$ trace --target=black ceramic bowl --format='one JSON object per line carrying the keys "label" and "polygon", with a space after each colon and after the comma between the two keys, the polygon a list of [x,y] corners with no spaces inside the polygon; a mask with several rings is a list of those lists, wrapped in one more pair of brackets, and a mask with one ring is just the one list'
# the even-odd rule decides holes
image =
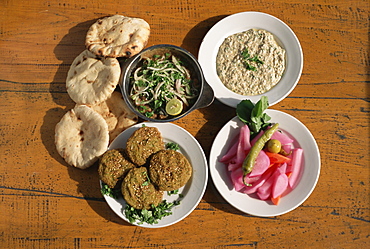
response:
{"label": "black ceramic bowl", "polygon": [[[130,109],[142,119],[154,122],[170,122],[182,118],[194,110],[208,106],[214,101],[214,93],[212,89],[205,80],[201,67],[196,58],[189,52],[181,47],[165,44],[160,44],[149,47],[145,49],[138,54],[120,63],[122,68],[121,78],[119,83],[124,98]],[[159,119],[148,117],[144,115],[136,109],[136,106],[130,97],[130,92],[132,85],[132,77],[133,73],[143,58],[151,57],[154,55],[162,55],[166,53],[170,53],[176,56],[189,71],[193,82],[197,83],[198,95],[191,105],[185,110],[177,116],[170,116],[164,119]]]}

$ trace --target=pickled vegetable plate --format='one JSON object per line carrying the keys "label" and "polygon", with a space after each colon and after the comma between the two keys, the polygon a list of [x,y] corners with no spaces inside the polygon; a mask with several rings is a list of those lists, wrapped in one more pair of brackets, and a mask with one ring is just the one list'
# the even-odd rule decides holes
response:
{"label": "pickled vegetable plate", "polygon": [[218,161],[229,149],[231,144],[237,140],[240,128],[244,125],[238,117],[234,117],[220,130],[215,139],[212,146],[209,159],[210,173],[213,181],[217,189],[226,201],[238,210],[251,215],[263,217],[269,217],[281,215],[290,212],[302,204],[310,195],[314,189],[319,178],[321,164],[319,148],[312,134],[304,124],[294,117],[290,115],[280,111],[269,109],[265,111],[271,118],[271,123],[279,123],[280,130],[295,140],[294,146],[299,147],[303,149],[303,163],[297,186],[288,194],[282,198],[279,204],[275,205],[270,202],[262,200],[253,195],[249,195],[238,192],[234,189],[227,167],[224,163]]}

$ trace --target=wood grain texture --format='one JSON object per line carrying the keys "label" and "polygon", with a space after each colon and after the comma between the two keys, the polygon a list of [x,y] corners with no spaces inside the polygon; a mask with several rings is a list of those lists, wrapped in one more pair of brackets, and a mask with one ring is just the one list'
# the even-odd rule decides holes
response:
{"label": "wood grain texture", "polygon": [[[0,126],[0,196],[0,248],[237,248],[366,248],[370,247],[369,133],[369,84],[370,80],[369,59],[369,2],[365,0],[264,1],[216,0],[160,0],[114,1],[110,0],[78,1],[37,0],[32,1],[2,0],[0,6],[0,95],[1,99]],[[304,55],[304,68],[298,85],[288,97],[271,108],[293,115],[306,125],[315,137],[320,150],[322,167],[318,184],[309,198],[295,210],[280,216],[268,218],[255,217],[238,211],[223,199],[210,178],[203,198],[194,211],[182,221],[166,228],[148,229],[132,226],[122,220],[110,210],[100,193],[96,165],[86,170],[69,167],[58,154],[54,145],[54,127],[67,110],[74,106],[65,89],[65,79],[73,59],[83,50],[86,31],[100,17],[117,14],[143,18],[151,25],[151,34],[148,46],[161,43],[169,43],[181,46],[197,55],[203,37],[214,24],[226,16],[243,11],[259,11],[274,15],[289,25],[300,40]],[[174,123],[186,129],[199,141],[208,158],[214,138],[226,122],[235,116],[235,109],[228,107],[216,100],[211,106],[195,111]]]}

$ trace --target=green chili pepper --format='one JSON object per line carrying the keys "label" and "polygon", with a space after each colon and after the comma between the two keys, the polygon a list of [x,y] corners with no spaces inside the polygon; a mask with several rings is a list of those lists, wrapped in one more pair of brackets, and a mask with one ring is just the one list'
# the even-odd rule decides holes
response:
{"label": "green chili pepper", "polygon": [[259,153],[263,148],[265,145],[271,138],[274,133],[278,128],[279,124],[275,123],[270,129],[266,130],[264,134],[260,137],[252,147],[250,151],[243,162],[242,166],[243,172],[243,183],[247,185],[244,181],[244,177],[253,170],[254,165],[257,157]]}

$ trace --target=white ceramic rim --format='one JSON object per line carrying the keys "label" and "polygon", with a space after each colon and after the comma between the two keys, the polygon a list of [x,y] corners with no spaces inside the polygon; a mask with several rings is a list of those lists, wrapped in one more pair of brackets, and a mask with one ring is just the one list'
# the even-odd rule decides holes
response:
{"label": "white ceramic rim", "polygon": [[[159,228],[172,225],[180,221],[186,217],[197,207],[203,196],[207,185],[208,177],[208,166],[206,158],[202,148],[196,139],[186,130],[172,123],[143,122],[135,125],[122,132],[112,143],[108,149],[125,148],[126,146],[126,142],[133,132],[144,125],[150,127],[157,127],[161,133],[165,143],[172,142],[179,144],[180,148],[179,152],[180,152],[186,156],[192,165],[193,169],[193,173],[191,178],[185,186],[179,189],[179,194],[184,195],[180,200],[180,205],[176,206],[171,210],[172,214],[158,221],[158,224],[133,224],[141,227],[152,228]],[[117,199],[104,195],[105,200],[114,212],[125,221],[129,222],[123,213],[126,203],[122,196]],[[172,202],[178,198],[178,195],[173,195],[169,196],[164,192],[164,197],[168,202]]]}
{"label": "white ceramic rim", "polygon": [[237,209],[245,213],[256,216],[265,217],[269,217],[281,215],[290,212],[299,206],[310,196],[316,185],[319,177],[321,164],[320,159],[320,153],[316,142],[313,136],[304,124],[294,117],[290,115],[280,111],[269,109],[265,112],[272,117],[271,122],[279,123],[280,130],[296,140],[295,146],[298,146],[304,150],[303,155],[304,161],[302,166],[301,177],[296,187],[289,193],[285,196],[281,198],[279,205],[273,205],[272,203],[258,199],[246,194],[235,191],[226,165],[218,161],[220,157],[226,153],[231,143],[235,141],[239,133],[239,129],[243,124],[237,116],[232,119],[218,132],[211,149],[209,161],[210,173],[215,186],[219,192],[227,202]]}
{"label": "white ceramic rim", "polygon": [[[255,103],[264,95],[268,97],[270,106],[275,105],[291,93],[296,86],[301,76],[303,65],[303,52],[299,41],[297,37],[290,27],[276,17],[265,13],[257,12],[243,12],[231,15],[221,20],[212,27],[205,36],[199,49],[198,60],[201,65],[206,81],[213,89],[215,93],[215,97],[220,101],[225,104],[232,107],[236,107],[239,102],[247,98]],[[286,68],[283,76],[278,84],[269,91],[260,95],[250,96],[246,96],[235,93],[225,87],[219,78],[216,71],[216,57],[220,46],[225,38],[233,34],[252,29],[263,29],[269,31],[275,36],[277,41],[286,51]]]}

